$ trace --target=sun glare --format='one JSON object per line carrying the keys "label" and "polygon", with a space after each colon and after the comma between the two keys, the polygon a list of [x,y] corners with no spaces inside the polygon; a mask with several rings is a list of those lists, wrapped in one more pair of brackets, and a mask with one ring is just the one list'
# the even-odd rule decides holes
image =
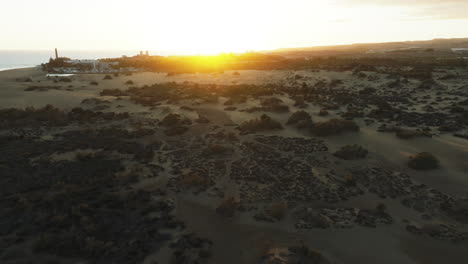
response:
{"label": "sun glare", "polygon": [[[253,50],[258,50],[272,48],[268,44],[268,35],[272,32],[271,26],[265,21],[271,21],[271,16],[274,16],[277,10],[277,6],[273,3],[267,5],[265,1],[260,1],[252,3],[244,1],[238,2],[229,7],[214,0],[206,0],[186,3],[186,7],[182,9],[177,9],[177,17],[172,14],[160,14],[158,21],[147,20],[146,26],[143,27],[145,32],[155,28],[162,34],[148,36],[146,41],[153,47],[160,47],[165,50],[174,51],[180,54],[188,54],[193,55],[197,54],[210,55],[217,54],[223,52],[229,53],[230,52],[238,53]],[[176,9],[172,4],[166,8]],[[168,21],[163,26],[159,21]],[[161,35],[171,37],[160,38]],[[154,4],[155,9],[158,4]],[[258,12],[258,10],[263,10],[263,12]]]}
{"label": "sun glare", "polygon": [[[333,1],[303,1],[303,8],[299,10],[285,2],[275,1],[247,1],[241,0],[230,6],[215,0],[203,0],[194,2],[184,2],[185,8],[181,9],[177,6],[178,1],[164,5],[166,9],[177,10],[177,16],[173,12],[167,13],[159,13],[156,20],[149,14],[160,5],[156,2],[147,11],[145,23],[140,32],[146,39],[142,44],[150,49],[157,48],[182,54],[193,55],[211,55],[223,52],[239,53],[254,50],[265,50],[291,46],[318,45],[336,42],[337,35],[330,33],[342,27],[343,23],[335,23],[341,19],[348,19],[350,15],[347,9],[337,8]],[[359,13],[359,17],[354,22],[359,26],[371,19],[376,19],[376,10],[372,8],[353,10],[354,13]],[[302,27],[287,27],[291,23]],[[157,29],[158,34],[146,34]],[[290,41],[291,37],[297,39],[295,43]],[[294,12],[294,17],[289,15]]]}
{"label": "sun glare", "polygon": [[[21,12],[4,12],[0,18],[0,24],[10,25],[2,28],[2,39],[0,49],[36,49],[49,50],[55,47],[65,50],[104,50],[127,51],[149,50],[161,55],[211,55],[221,53],[269,50],[271,49],[372,42],[400,41],[413,39],[450,38],[466,35],[466,26],[468,22],[463,12],[465,5],[445,3],[447,1],[430,1],[435,6],[422,8],[421,1],[409,1],[397,0],[393,1],[347,0],[246,0],[228,1],[216,0],[173,0],[169,1],[149,0],[135,0],[131,2],[126,0],[100,1],[85,0],[70,2],[66,8],[74,12],[63,12],[62,2],[58,0],[48,0],[42,1],[21,0],[9,2],[10,10],[21,10]],[[21,6],[27,1],[27,9]]]}

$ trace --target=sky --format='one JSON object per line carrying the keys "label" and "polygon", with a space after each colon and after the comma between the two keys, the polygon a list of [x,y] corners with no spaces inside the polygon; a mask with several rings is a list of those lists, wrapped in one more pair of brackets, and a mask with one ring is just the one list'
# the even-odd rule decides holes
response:
{"label": "sky", "polygon": [[239,52],[294,47],[411,40],[421,40],[441,38],[468,37],[468,0],[234,0],[73,0],[2,0],[0,12],[0,50],[49,50],[56,48],[63,50],[149,50],[157,53],[190,54],[213,54],[221,52]]}

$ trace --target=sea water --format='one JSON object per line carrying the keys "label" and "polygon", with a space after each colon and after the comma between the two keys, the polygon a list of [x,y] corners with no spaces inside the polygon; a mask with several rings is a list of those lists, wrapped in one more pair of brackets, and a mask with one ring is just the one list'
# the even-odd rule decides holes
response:
{"label": "sea water", "polygon": [[[51,57],[55,57],[55,52],[53,49],[48,51],[42,50],[0,50],[0,71],[5,70],[38,66],[43,63],[47,63]],[[80,51],[68,50],[58,51],[60,57],[68,57],[72,59],[89,59],[112,58],[120,57],[124,55],[129,56],[137,55],[138,51],[121,51],[117,50],[105,51],[97,51],[86,50]]]}

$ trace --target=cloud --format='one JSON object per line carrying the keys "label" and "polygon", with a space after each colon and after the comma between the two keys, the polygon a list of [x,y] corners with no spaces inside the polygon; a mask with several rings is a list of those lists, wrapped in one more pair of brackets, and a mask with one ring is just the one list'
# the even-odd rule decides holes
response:
{"label": "cloud", "polygon": [[468,3],[464,3],[456,6],[443,5],[445,6],[431,6],[412,11],[411,14],[417,18],[440,19],[468,19]]}
{"label": "cloud", "polygon": [[407,20],[416,20],[431,19],[435,20],[440,19],[468,19],[468,0],[335,0],[334,3],[341,6],[348,7],[395,7],[403,9],[408,16]]}
{"label": "cloud", "polygon": [[384,5],[399,6],[409,6],[432,5],[449,4],[454,5],[467,5],[467,0],[335,0],[336,3],[344,4],[348,4],[356,6],[357,5],[374,5],[380,6]]}
{"label": "cloud", "polygon": [[334,23],[346,23],[354,21],[350,18],[335,18],[337,19],[333,19],[329,20],[329,22]]}

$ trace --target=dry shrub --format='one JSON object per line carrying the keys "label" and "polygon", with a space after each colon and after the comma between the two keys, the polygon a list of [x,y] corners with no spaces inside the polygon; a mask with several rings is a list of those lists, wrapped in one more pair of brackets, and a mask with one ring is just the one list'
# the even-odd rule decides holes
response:
{"label": "dry shrub", "polygon": [[276,98],[272,97],[274,98],[268,98],[261,100],[261,107],[255,107],[249,110],[250,111],[262,111],[275,112],[280,113],[289,112],[289,108],[287,105],[281,104],[284,102],[280,99]]}
{"label": "dry shrub", "polygon": [[183,105],[184,106],[180,106],[181,111],[182,110],[191,111],[196,111],[191,107],[187,106]]}
{"label": "dry shrub", "polygon": [[216,144],[214,144],[209,146],[203,151],[204,156],[205,155],[220,155],[228,152],[229,150],[230,149],[222,145]]}
{"label": "dry shrub", "polygon": [[123,171],[115,174],[115,178],[117,182],[118,182],[124,186],[138,182],[139,177],[135,170],[130,170],[132,171]]}
{"label": "dry shrub", "polygon": [[347,175],[344,177],[345,183],[347,186],[355,186],[356,184],[356,180],[353,175],[348,174],[349,175]]}
{"label": "dry shrub", "polygon": [[105,89],[100,92],[100,96],[127,96],[128,94],[128,93],[119,89]]}
{"label": "dry shrub", "polygon": [[408,139],[416,137],[426,136],[430,136],[428,133],[420,131],[407,129],[398,129],[396,132],[396,136],[399,138],[404,139]]}
{"label": "dry shrub", "polygon": [[175,127],[185,125],[190,125],[191,123],[192,122],[188,119],[179,114],[173,113],[171,113],[169,114],[163,118],[159,124],[160,126],[169,127]]}
{"label": "dry shrub", "polygon": [[167,128],[164,132],[165,135],[170,136],[175,136],[184,134],[188,131],[188,127],[180,126],[174,126]]}
{"label": "dry shrub", "polygon": [[282,220],[286,215],[288,209],[288,205],[287,202],[275,202],[277,203],[272,203],[268,209],[268,213],[277,220]]}
{"label": "dry shrub", "polygon": [[67,77],[63,77],[59,79],[59,82],[68,82],[66,83],[72,82],[72,79]]}
{"label": "dry shrub", "polygon": [[79,152],[77,153],[76,154],[76,159],[80,161],[83,161],[92,159],[96,158],[96,153],[92,152]]}
{"label": "dry shrub", "polygon": [[435,156],[428,152],[422,152],[410,157],[410,159],[408,163],[408,166],[416,170],[426,170],[435,169],[439,167],[439,161]]}
{"label": "dry shrub", "polygon": [[296,257],[294,263],[304,263],[317,264],[324,263],[325,259],[321,253],[315,250],[307,248],[307,247],[303,245],[301,246],[293,247],[289,247],[289,251],[295,253]]}
{"label": "dry shrub", "polygon": [[352,160],[364,158],[368,155],[368,150],[359,145],[355,144],[352,145],[348,145],[344,146],[333,154],[335,156],[345,160]]}
{"label": "dry shrub", "polygon": [[376,211],[379,213],[385,213],[387,209],[387,206],[383,203],[379,203],[376,207]]}
{"label": "dry shrub", "polygon": [[236,209],[237,211],[238,205],[233,197],[231,197],[221,201],[221,202],[216,209],[216,212],[221,215],[226,217],[230,217],[234,216]]}
{"label": "dry shrub", "polygon": [[167,127],[175,126],[180,125],[182,117],[178,114],[170,113],[172,114],[169,114],[165,117],[163,119],[159,124],[159,125]]}
{"label": "dry shrub", "polygon": [[422,226],[421,230],[425,233],[432,236],[435,236],[439,234],[443,231],[440,225],[438,224],[433,223],[431,224],[426,224]]}
{"label": "dry shrub", "polygon": [[339,134],[345,132],[354,132],[359,131],[359,127],[355,122],[350,120],[336,119],[331,119],[331,120],[323,122],[316,123],[312,129],[311,128],[311,132],[315,135],[320,136],[326,136]]}
{"label": "dry shrub", "polygon": [[224,105],[228,106],[236,104],[241,104],[246,102],[247,100],[248,99],[244,96],[236,95],[237,96],[233,96],[227,100],[224,104]]}
{"label": "dry shrub", "polygon": [[263,114],[260,118],[254,119],[247,121],[243,122],[238,128],[243,134],[254,133],[259,131],[272,130],[276,130],[281,129],[283,128],[281,124],[265,114]]}
{"label": "dry shrub", "polygon": [[286,124],[288,125],[292,125],[297,124],[302,121],[312,121],[310,114],[306,112],[301,110],[296,112],[291,115]]}
{"label": "dry shrub", "polygon": [[323,109],[321,109],[319,113],[320,116],[327,116],[329,113],[327,110]]}
{"label": "dry shrub", "polygon": [[201,187],[208,186],[210,183],[210,181],[208,177],[206,176],[202,176],[200,172],[189,172],[191,173],[184,174],[182,177],[181,182],[186,188],[197,187]]}

